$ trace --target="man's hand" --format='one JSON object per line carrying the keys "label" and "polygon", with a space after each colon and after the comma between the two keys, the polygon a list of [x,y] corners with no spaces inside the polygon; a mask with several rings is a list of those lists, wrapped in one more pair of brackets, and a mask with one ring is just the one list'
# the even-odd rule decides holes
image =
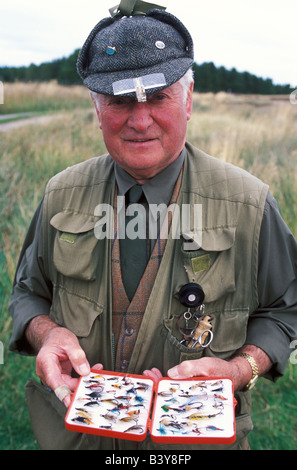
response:
{"label": "man's hand", "polygon": [[[86,375],[90,372],[90,368],[84,352],[81,348],[75,335],[65,328],[54,328],[48,333],[47,338],[40,350],[36,359],[36,372],[43,383],[55,391],[59,387],[66,385],[72,391],[76,388],[78,379],[71,378],[71,372],[73,368],[79,375]],[[62,400],[67,408],[70,403],[70,396],[69,394],[64,397],[61,395]]]}
{"label": "man's hand", "polygon": [[[43,384],[55,391],[59,399],[64,402],[65,406],[68,407],[71,401],[70,394],[77,386],[78,380],[71,377],[72,368],[80,375],[85,376],[90,372],[90,366],[83,351],[80,346],[77,337],[71,332],[65,328],[58,326],[46,316],[38,316],[31,321],[26,331],[26,337],[36,352],[38,352],[36,360],[36,372]],[[94,365],[98,370],[104,367],[100,364]]]}
{"label": "man's hand", "polygon": [[[206,357],[199,359],[185,361],[174,367],[168,371],[168,376],[173,379],[183,379],[193,377],[228,377],[232,379],[234,383],[234,390],[238,389],[242,385],[242,374],[238,366],[237,362],[227,361],[221,359],[208,357]],[[249,364],[242,364],[247,367],[247,377],[246,384],[249,380],[250,368]]]}
{"label": "man's hand", "polygon": [[[228,361],[217,358],[205,357],[195,360],[191,360],[185,361],[167,371],[167,373],[170,378],[175,379],[183,379],[193,377],[213,377],[217,376],[224,377],[228,377],[232,379],[234,384],[234,391],[239,390],[245,386],[249,382],[252,377],[252,370],[248,361],[237,355]],[[247,345],[237,354],[244,352],[251,355],[256,361],[259,371],[259,376],[269,370],[272,364],[269,358],[263,350],[255,346]]]}

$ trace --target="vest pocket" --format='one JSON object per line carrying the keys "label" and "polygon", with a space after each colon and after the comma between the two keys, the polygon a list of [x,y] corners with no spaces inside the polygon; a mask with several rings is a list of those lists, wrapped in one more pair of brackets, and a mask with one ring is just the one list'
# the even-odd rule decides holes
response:
{"label": "vest pocket", "polygon": [[237,308],[208,314],[212,316],[213,334],[213,340],[209,347],[210,350],[214,353],[227,353],[228,357],[233,352],[243,346],[246,338],[247,326],[249,315],[249,308]]}
{"label": "vest pocket", "polygon": [[53,258],[53,262],[57,270],[64,276],[79,280],[90,281],[96,279],[96,268],[98,264],[98,250],[95,249],[97,245],[98,241],[94,234],[95,218],[86,214],[81,214],[65,211],[56,214],[49,223],[57,230],[54,243]]}
{"label": "vest pocket", "polygon": [[103,305],[97,303],[84,296],[70,292],[65,288],[61,286],[54,286],[53,298],[54,298],[53,306],[50,312],[50,317],[55,323],[68,329],[78,337],[88,337],[95,321],[103,312]]}
{"label": "vest pocket", "polygon": [[204,349],[202,347],[198,347],[193,349],[189,348],[182,344],[180,342],[172,333],[172,319],[164,320],[164,326],[161,334],[165,337],[164,340],[164,350],[165,352],[164,357],[167,357],[169,362],[166,365],[164,370],[169,368],[177,364],[186,360],[191,360],[200,359],[204,353]]}
{"label": "vest pocket", "polygon": [[184,266],[188,276],[189,282],[195,282],[201,285],[205,294],[204,304],[208,304],[214,302],[227,295],[235,291],[235,251],[233,247],[235,240],[235,229],[232,227],[223,229],[217,228],[204,230],[202,234],[201,247],[199,250],[185,250],[182,248],[190,243],[183,244],[181,249],[182,253]]}

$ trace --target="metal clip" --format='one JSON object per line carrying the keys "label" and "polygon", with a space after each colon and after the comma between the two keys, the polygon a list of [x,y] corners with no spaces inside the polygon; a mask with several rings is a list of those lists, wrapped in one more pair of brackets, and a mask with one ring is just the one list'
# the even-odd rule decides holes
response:
{"label": "metal clip", "polygon": [[138,102],[146,102],[147,100],[145,88],[141,79],[142,78],[135,78],[135,87],[136,97]]}

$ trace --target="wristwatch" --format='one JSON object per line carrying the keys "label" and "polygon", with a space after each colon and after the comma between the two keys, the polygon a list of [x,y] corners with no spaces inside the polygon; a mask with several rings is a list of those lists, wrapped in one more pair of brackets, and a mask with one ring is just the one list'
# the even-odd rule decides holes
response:
{"label": "wristwatch", "polygon": [[251,380],[243,387],[242,391],[247,391],[251,390],[254,386],[256,382],[259,377],[259,372],[257,364],[254,358],[250,355],[245,353],[242,353],[238,356],[245,358],[249,363],[252,369],[253,374]]}

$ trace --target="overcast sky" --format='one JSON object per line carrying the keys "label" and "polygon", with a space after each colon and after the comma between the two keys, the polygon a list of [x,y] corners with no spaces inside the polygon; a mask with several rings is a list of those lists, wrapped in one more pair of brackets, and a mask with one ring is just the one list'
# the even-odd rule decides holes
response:
{"label": "overcast sky", "polygon": [[[297,87],[297,0],[159,0],[151,0],[167,7],[167,11],[179,17],[192,34],[195,46],[195,60],[198,64],[213,61],[217,67],[222,65],[229,69],[234,67],[239,71],[247,71],[263,78],[271,78],[275,84],[290,84],[293,88]],[[121,1],[117,0],[0,0],[0,65],[18,66],[33,63],[38,64],[70,55],[75,49],[80,48],[91,30],[102,18],[109,16],[109,9]]]}

